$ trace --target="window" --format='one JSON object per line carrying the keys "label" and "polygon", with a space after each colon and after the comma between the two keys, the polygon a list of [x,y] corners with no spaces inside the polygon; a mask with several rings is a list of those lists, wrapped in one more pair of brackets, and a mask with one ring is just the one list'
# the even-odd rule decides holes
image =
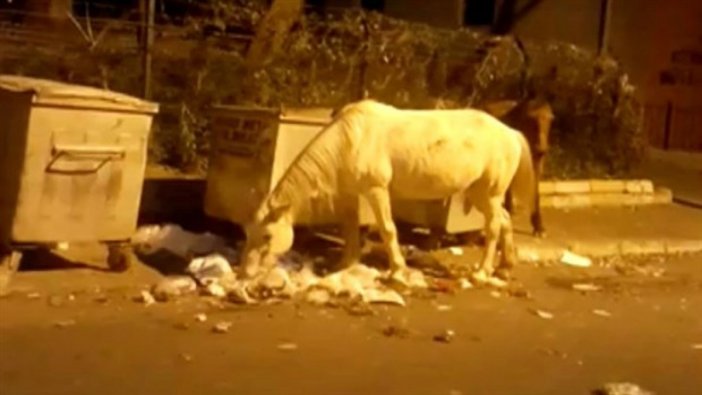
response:
{"label": "window", "polygon": [[385,0],[361,0],[361,4],[362,8],[368,10],[381,12],[384,11],[385,5]]}
{"label": "window", "polygon": [[463,21],[464,19],[464,25],[471,26],[477,26],[492,25],[495,15],[495,0],[465,0]]}

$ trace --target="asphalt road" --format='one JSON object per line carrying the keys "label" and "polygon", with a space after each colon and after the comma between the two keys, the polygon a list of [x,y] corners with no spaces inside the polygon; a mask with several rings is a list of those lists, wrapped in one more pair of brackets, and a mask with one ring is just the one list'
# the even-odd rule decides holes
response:
{"label": "asphalt road", "polygon": [[[377,306],[374,315],[353,315],[340,308],[321,308],[287,302],[277,305],[253,307],[218,305],[199,296],[147,307],[132,300],[139,290],[128,286],[109,286],[126,278],[97,272],[83,273],[82,269],[19,273],[18,280],[26,288],[0,300],[0,395],[58,394],[209,394],[390,394],[489,395],[586,394],[607,382],[630,381],[658,394],[679,395],[702,394],[702,255],[691,255],[667,259],[650,259],[585,269],[558,265],[547,267],[519,267],[515,274],[530,296],[498,294],[489,289],[470,289],[459,293],[410,299],[409,307]],[[589,292],[574,291],[570,284],[583,282],[598,285],[602,290]],[[220,321],[232,322],[228,333],[214,333],[211,328]],[[447,330],[456,332],[448,344],[433,339]],[[208,321],[200,322],[194,319],[196,313],[205,313]],[[535,314],[536,308],[553,316],[549,319]]]}

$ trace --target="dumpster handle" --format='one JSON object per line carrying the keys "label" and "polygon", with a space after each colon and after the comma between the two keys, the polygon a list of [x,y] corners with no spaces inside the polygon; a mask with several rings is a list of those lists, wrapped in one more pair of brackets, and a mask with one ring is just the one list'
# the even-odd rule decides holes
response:
{"label": "dumpster handle", "polygon": [[[125,147],[115,146],[97,146],[75,145],[55,145],[52,151],[52,158],[46,169],[46,172],[68,174],[88,174],[97,172],[108,162],[112,160],[125,158]],[[89,169],[73,170],[57,169],[53,167],[54,163],[63,156],[68,156],[76,158],[90,158],[100,160],[95,167]]]}

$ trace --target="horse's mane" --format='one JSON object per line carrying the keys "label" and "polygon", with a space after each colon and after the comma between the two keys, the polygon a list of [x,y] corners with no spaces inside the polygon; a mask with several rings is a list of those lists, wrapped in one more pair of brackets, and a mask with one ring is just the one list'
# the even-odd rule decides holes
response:
{"label": "horse's mane", "polygon": [[331,122],[320,131],[296,157],[268,195],[263,200],[257,212],[257,220],[263,220],[273,208],[289,205],[295,217],[311,215],[317,209],[335,210],[334,198],[339,188],[339,172],[344,170],[345,160],[355,145],[351,141],[353,135],[352,131],[362,127],[362,114],[384,106],[391,107],[372,100],[361,100],[347,105],[336,111]]}

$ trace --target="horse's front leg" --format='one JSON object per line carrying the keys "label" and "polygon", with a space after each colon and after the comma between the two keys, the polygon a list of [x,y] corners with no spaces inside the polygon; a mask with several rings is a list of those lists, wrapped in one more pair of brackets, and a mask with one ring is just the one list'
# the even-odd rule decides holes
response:
{"label": "horse's front leg", "polygon": [[344,268],[356,263],[360,262],[361,251],[359,227],[359,196],[345,196],[339,203],[341,208],[340,213],[342,225],[342,233],[345,243],[341,262],[341,266]]}
{"label": "horse's front leg", "polygon": [[545,229],[541,215],[539,185],[544,164],[545,157],[544,153],[535,154],[534,167],[534,180],[535,186],[533,208],[530,218],[534,236],[539,237],[545,237]]}
{"label": "horse's front leg", "polygon": [[376,218],[377,223],[388,257],[392,271],[396,271],[406,268],[406,263],[401,251],[398,239],[398,234],[396,226],[393,221],[392,216],[389,192],[387,188],[383,187],[373,187],[366,194],[367,198]]}

